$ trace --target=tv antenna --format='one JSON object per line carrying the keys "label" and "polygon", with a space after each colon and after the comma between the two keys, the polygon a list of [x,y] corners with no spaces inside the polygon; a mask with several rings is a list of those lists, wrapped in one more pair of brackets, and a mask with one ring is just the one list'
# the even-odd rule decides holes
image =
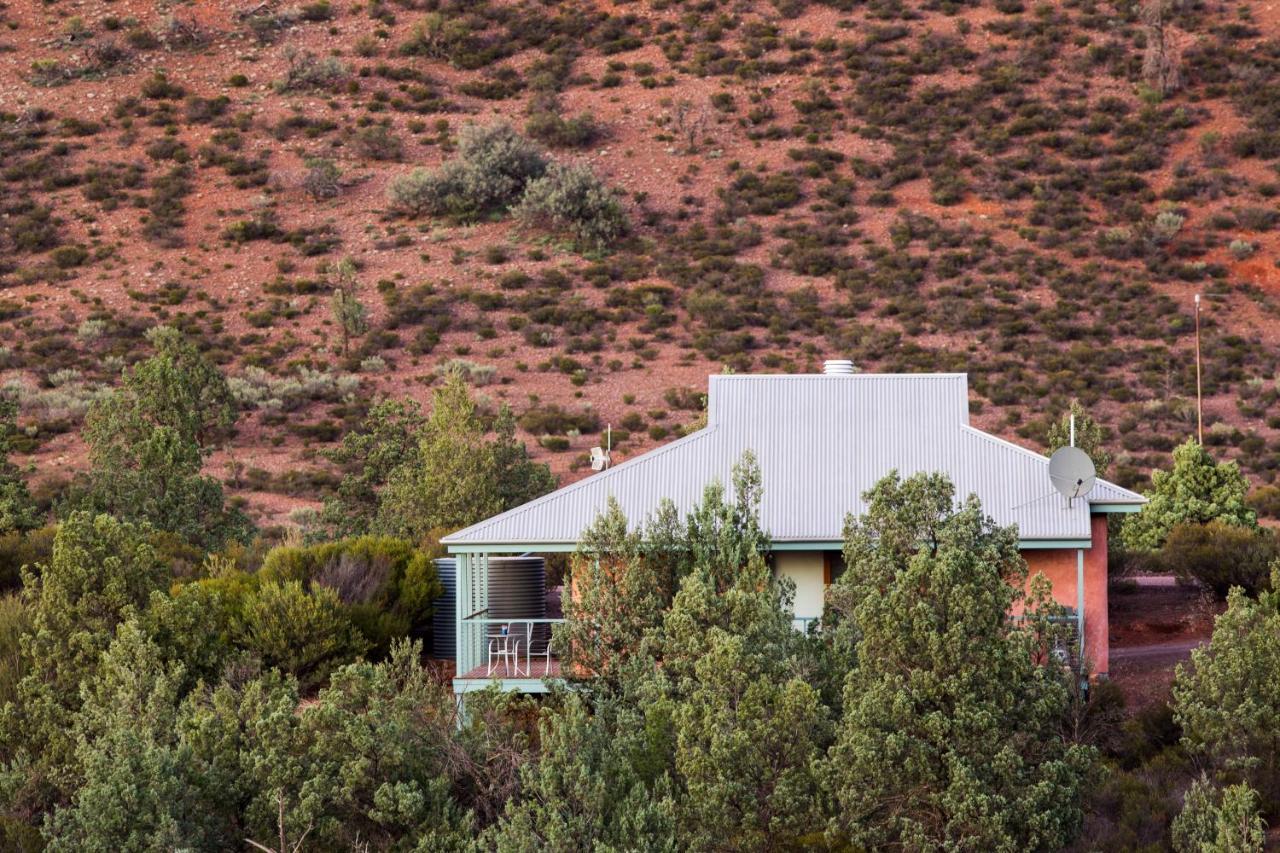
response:
{"label": "tv antenna", "polygon": [[606,448],[594,447],[590,450],[592,470],[597,472],[608,468],[611,463],[611,423],[606,428]]}

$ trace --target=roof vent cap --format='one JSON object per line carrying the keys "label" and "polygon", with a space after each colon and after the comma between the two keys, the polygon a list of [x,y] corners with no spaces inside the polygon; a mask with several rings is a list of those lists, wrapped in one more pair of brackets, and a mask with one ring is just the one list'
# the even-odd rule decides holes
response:
{"label": "roof vent cap", "polygon": [[854,375],[857,371],[852,361],[844,359],[825,360],[823,367],[823,375]]}

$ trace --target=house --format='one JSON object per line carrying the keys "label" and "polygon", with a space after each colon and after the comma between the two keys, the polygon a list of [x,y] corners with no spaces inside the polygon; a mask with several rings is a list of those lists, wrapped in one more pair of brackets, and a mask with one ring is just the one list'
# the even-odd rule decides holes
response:
{"label": "house", "polygon": [[[446,537],[443,542],[457,559],[457,693],[490,684],[484,664],[485,644],[494,624],[487,618],[489,555],[573,551],[580,535],[613,496],[634,524],[652,514],[667,497],[683,511],[696,504],[710,480],[730,483],[732,468],[749,449],[757,457],[763,482],[762,525],[772,536],[774,571],[795,581],[794,616],[803,623],[822,614],[825,588],[841,570],[842,531],[846,515],[865,511],[862,494],[888,473],[946,472],[960,497],[976,493],[986,513],[1001,525],[1017,525],[1022,552],[1032,572],[1041,572],[1052,582],[1054,599],[1072,610],[1083,649],[1098,674],[1108,672],[1107,514],[1137,511],[1145,501],[1140,495],[1099,479],[1087,495],[1069,502],[1051,486],[1046,457],[970,426],[966,374],[856,375],[844,361],[820,375],[718,375],[709,377],[707,426],[678,440]],[[549,657],[541,671],[501,680],[506,688],[530,691],[546,689],[541,677],[558,673]]]}

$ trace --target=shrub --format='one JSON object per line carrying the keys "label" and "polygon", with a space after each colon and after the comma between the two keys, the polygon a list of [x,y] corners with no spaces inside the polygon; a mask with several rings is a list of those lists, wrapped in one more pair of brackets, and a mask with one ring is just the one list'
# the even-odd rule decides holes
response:
{"label": "shrub", "polygon": [[340,190],[341,171],[332,160],[325,158],[310,158],[305,161],[308,170],[303,180],[303,188],[314,200],[321,200],[336,197]]}
{"label": "shrub", "polygon": [[355,138],[356,145],[360,153],[364,156],[374,160],[385,161],[399,161],[403,155],[403,144],[399,137],[395,135],[391,129],[384,125],[374,125],[363,128],[356,133]]}
{"label": "shrub", "polygon": [[17,589],[21,583],[21,570],[23,566],[32,566],[42,563],[47,563],[52,554],[53,544],[57,529],[53,524],[45,527],[23,533],[16,531],[10,532],[0,537],[0,590]]}
{"label": "shrub", "polygon": [[32,629],[30,606],[17,594],[10,594],[0,597],[0,707],[18,700],[17,686],[28,669],[20,649],[20,637]]}
{"label": "shrub", "polygon": [[567,119],[552,110],[540,110],[532,113],[527,121],[525,130],[530,137],[544,144],[554,147],[585,148],[596,142],[603,135],[600,126],[590,114],[584,113],[572,118]]}
{"label": "shrub", "polygon": [[469,125],[460,133],[458,155],[435,171],[417,169],[409,175],[393,181],[388,191],[389,202],[399,211],[411,215],[430,214],[468,220],[484,214],[504,211],[518,200],[530,181],[543,175],[547,167],[546,157],[538,147],[514,131],[508,124],[500,123],[484,127]]}
{"label": "shrub", "polygon": [[308,52],[291,54],[288,58],[289,62],[285,77],[277,84],[277,88],[283,92],[323,89],[334,89],[348,78],[348,69],[341,61],[333,57],[319,57]]}
{"label": "shrub", "polygon": [[368,646],[344,610],[338,594],[327,587],[316,585],[309,592],[297,581],[263,583],[248,601],[236,629],[237,639],[245,647],[259,656],[265,666],[277,668],[297,678],[304,689],[313,688],[325,682],[332,671],[362,655]]}
{"label": "shrub", "polygon": [[1248,258],[1254,253],[1255,247],[1253,243],[1249,241],[1241,239],[1233,239],[1229,245],[1229,250],[1234,257],[1241,260]]}
{"label": "shrub", "polygon": [[376,654],[385,654],[393,640],[410,635],[423,636],[428,625],[433,602],[443,591],[429,553],[404,540],[388,537],[364,536],[308,547],[279,547],[268,554],[258,575],[266,582],[298,582],[308,589],[323,587],[336,594],[346,613]]}
{"label": "shrub", "polygon": [[1233,585],[1240,586],[1252,594],[1267,586],[1271,564],[1280,554],[1275,535],[1265,529],[1254,529],[1215,521],[1204,524],[1179,524],[1172,529],[1156,560],[1160,566],[1183,580],[1195,580],[1223,598]]}
{"label": "shrub", "polygon": [[624,211],[614,192],[606,186],[586,167],[555,164],[542,177],[529,183],[517,212],[519,218],[529,224],[572,233],[579,243],[597,247],[605,247],[625,234],[628,226]]}

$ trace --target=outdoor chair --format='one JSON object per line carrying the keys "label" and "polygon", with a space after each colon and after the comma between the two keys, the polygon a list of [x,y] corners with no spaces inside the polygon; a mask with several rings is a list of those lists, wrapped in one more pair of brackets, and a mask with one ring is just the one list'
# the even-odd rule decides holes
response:
{"label": "outdoor chair", "polygon": [[513,670],[515,675],[519,676],[519,651],[520,643],[510,629],[510,625],[498,626],[498,632],[490,635],[488,646],[488,657],[487,676],[492,676],[495,669],[495,658],[500,661],[505,674],[511,674]]}
{"label": "outdoor chair", "polygon": [[[532,677],[532,671],[531,662],[533,657],[539,657],[545,659],[544,676],[550,674],[551,646],[551,636],[550,625],[542,623],[526,622],[524,635],[525,645],[525,677]],[[545,628],[545,636],[536,636],[542,633]]]}

